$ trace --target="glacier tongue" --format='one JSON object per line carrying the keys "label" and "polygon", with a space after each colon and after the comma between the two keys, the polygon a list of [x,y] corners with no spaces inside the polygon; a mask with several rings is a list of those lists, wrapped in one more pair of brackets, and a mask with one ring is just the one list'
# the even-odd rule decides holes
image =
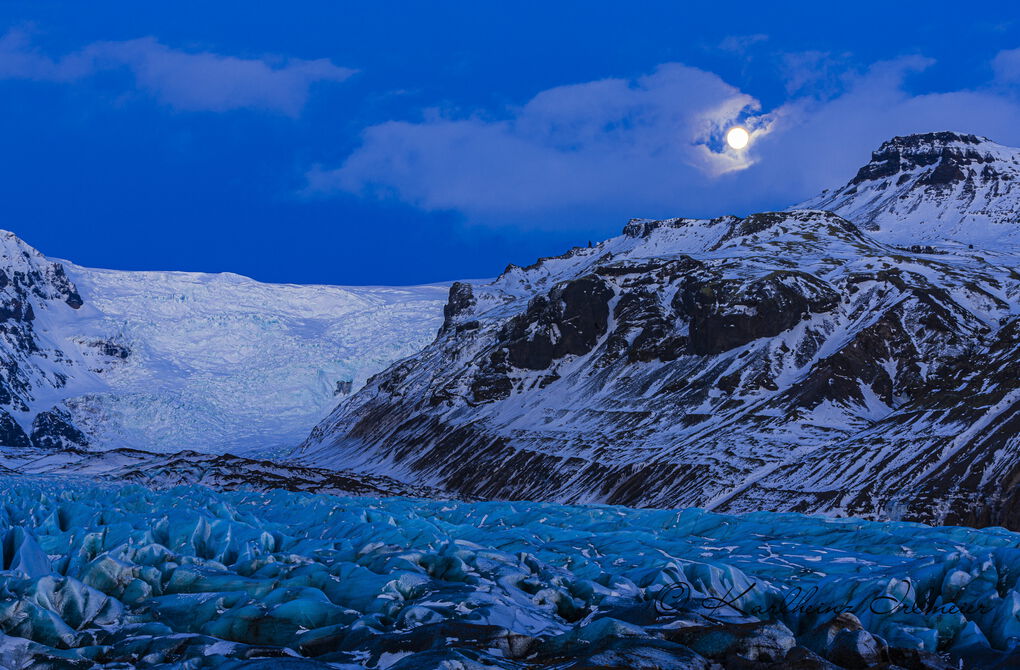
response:
{"label": "glacier tongue", "polygon": [[406,287],[349,287],[264,284],[238,275],[176,272],[135,272],[89,269],[49,259],[10,232],[0,230],[0,446],[63,449],[138,448],[151,451],[268,452],[297,445],[312,426],[374,374],[429,343],[440,325],[449,285]]}
{"label": "glacier tongue", "polygon": [[170,452],[191,449],[207,452],[267,452],[295,445],[339,401],[393,361],[413,353],[430,341],[441,322],[441,309],[449,289],[446,285],[410,287],[343,287],[264,284],[238,275],[171,272],[132,272],[90,269],[67,264],[68,273],[92,310],[87,317],[64,321],[58,327],[88,355],[93,353],[92,370],[101,381],[100,388],[64,400],[75,425],[86,431],[96,447],[127,447]]}
{"label": "glacier tongue", "polygon": [[164,667],[237,667],[264,658],[267,667],[339,667],[395,668],[621,666],[656,657],[676,668],[709,668],[708,658],[758,667],[819,653],[835,658],[872,649],[883,658],[926,658],[937,649],[976,667],[1015,667],[1020,629],[1020,535],[1000,529],[944,528],[764,513],[732,517],[699,510],[637,510],[618,507],[496,502],[464,503],[405,499],[340,498],[274,491],[218,493],[196,486],[156,492],[138,487],[78,483],[60,477],[1,479],[0,667]]}

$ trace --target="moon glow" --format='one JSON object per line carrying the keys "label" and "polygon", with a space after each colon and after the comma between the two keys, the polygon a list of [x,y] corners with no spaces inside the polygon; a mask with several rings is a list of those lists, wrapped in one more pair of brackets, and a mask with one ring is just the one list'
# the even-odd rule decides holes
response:
{"label": "moon glow", "polygon": [[726,135],[726,141],[729,146],[735,150],[739,150],[744,148],[748,145],[750,137],[748,131],[741,127],[737,126],[730,129]]}

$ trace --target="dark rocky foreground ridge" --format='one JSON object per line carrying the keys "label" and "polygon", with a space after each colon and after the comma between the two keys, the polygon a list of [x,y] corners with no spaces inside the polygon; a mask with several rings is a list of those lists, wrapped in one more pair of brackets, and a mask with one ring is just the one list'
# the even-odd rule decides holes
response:
{"label": "dark rocky foreground ridge", "polygon": [[[699,506],[721,511],[784,510],[951,524],[1020,526],[1020,253],[1010,241],[1020,228],[1020,208],[1011,197],[1019,152],[970,135],[935,133],[889,141],[836,197],[824,195],[838,213],[811,209],[699,220],[632,221],[619,237],[523,268],[511,267],[492,284],[452,286],[444,325],[432,345],[383,372],[315,429],[301,452],[310,463],[390,475],[478,497],[612,503],[640,506]],[[905,188],[910,211],[892,207],[874,192]]]}
{"label": "dark rocky foreground ridge", "polygon": [[227,453],[219,454],[202,453],[188,450],[170,454],[149,452],[126,448],[99,450],[8,447],[0,449],[0,476],[33,475],[71,479],[83,476],[96,481],[120,484],[137,484],[153,490],[167,490],[178,486],[201,485],[219,491],[265,491],[280,490],[342,496],[439,498],[448,497],[444,492],[426,487],[413,486],[385,476],[377,476],[341,470],[304,467],[297,463],[240,456]]}

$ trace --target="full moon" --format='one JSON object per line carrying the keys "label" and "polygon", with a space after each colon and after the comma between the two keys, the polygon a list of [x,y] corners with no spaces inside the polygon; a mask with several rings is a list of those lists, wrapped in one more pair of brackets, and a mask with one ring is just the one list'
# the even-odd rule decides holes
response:
{"label": "full moon", "polygon": [[745,148],[749,142],[750,137],[748,131],[741,127],[737,126],[730,129],[726,135],[726,142],[731,148],[739,150]]}

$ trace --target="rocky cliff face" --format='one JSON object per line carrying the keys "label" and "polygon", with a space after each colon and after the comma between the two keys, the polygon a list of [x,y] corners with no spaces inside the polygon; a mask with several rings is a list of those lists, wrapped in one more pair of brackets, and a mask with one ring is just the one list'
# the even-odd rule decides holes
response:
{"label": "rocky cliff face", "polygon": [[[350,467],[483,497],[660,506],[700,506],[720,510],[790,510],[1020,527],[1020,422],[1020,321],[1020,256],[1004,243],[992,251],[930,237],[928,244],[906,244],[914,224],[873,198],[874,209],[852,220],[826,211],[802,210],[709,220],[631,221],[621,237],[506,272],[489,285],[454,284],[439,335],[423,352],[388,369],[320,424],[302,447],[303,457],[316,465]],[[950,214],[972,206],[939,189],[1008,183],[1017,153],[970,136],[936,134],[891,140],[843,193],[862,212],[849,189],[903,188],[921,203],[943,202],[941,232],[949,229]],[[1013,232],[1008,214],[993,221],[985,208],[985,229]]]}
{"label": "rocky cliff face", "polygon": [[0,231],[0,444],[16,447],[87,446],[88,439],[68,423],[62,411],[55,405],[62,394],[90,387],[95,381],[89,374],[83,358],[57,331],[54,325],[83,311],[83,302],[75,286],[68,278],[62,265],[47,259],[12,234]]}

